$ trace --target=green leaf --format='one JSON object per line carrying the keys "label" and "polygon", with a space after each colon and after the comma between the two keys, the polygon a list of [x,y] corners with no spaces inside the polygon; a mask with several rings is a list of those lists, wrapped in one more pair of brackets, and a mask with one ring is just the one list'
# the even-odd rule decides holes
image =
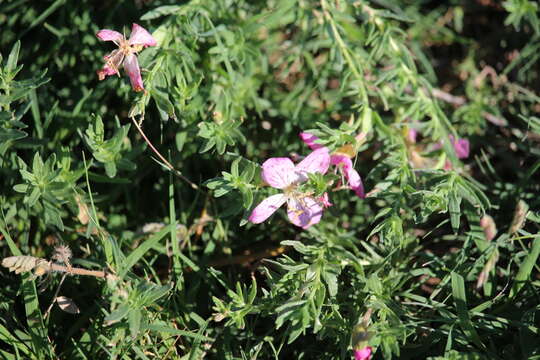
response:
{"label": "green leaf", "polygon": [[202,341],[212,341],[213,339],[200,334],[174,328],[169,327],[164,325],[154,324],[150,324],[146,325],[143,325],[142,328],[148,330],[156,332],[160,332],[177,336],[193,338]]}
{"label": "green leaf", "polygon": [[460,209],[461,197],[459,197],[455,191],[450,191],[448,195],[449,196],[448,200],[448,204],[451,223],[454,233],[458,233],[459,229],[461,212]]}
{"label": "green leaf", "polygon": [[12,129],[0,128],[0,142],[14,141],[22,139],[28,136],[28,134],[23,131],[15,129]]}
{"label": "green leaf", "polygon": [[485,349],[485,345],[481,341],[471,321],[467,306],[467,301],[465,291],[465,287],[464,280],[462,276],[452,271],[451,276],[452,293],[455,305],[457,312],[459,324],[462,329],[466,335],[470,338],[475,345],[482,349]]}
{"label": "green leaf", "polygon": [[5,70],[9,73],[13,73],[14,72],[16,68],[19,55],[20,47],[21,44],[20,41],[17,41],[12,48],[8,57]]}
{"label": "green leaf", "polygon": [[156,233],[151,236],[141,244],[134,250],[129,255],[122,264],[122,269],[120,273],[120,277],[123,278],[127,273],[139,260],[142,257],[153,247],[158,244],[160,240],[164,238],[170,230],[170,226],[165,226],[160,231]]}
{"label": "green leaf", "polygon": [[125,317],[127,316],[130,311],[130,307],[128,305],[124,304],[119,306],[119,307],[104,318],[105,323],[108,325],[112,324],[121,320]]}
{"label": "green leaf", "polygon": [[130,328],[131,337],[135,339],[139,333],[141,327],[142,315],[142,311],[138,309],[134,309],[129,312],[128,316],[129,330]]}
{"label": "green leaf", "polygon": [[540,254],[540,236],[536,236],[533,241],[532,247],[529,253],[526,257],[522,264],[520,265],[519,270],[516,276],[510,292],[510,298],[514,298],[519,292],[521,288],[525,285],[526,281],[530,278],[532,270],[537,263],[538,258]]}
{"label": "green leaf", "polygon": [[144,21],[149,20],[155,19],[166,15],[170,15],[178,12],[185,6],[175,5],[163,5],[165,6],[160,6],[156,8],[145,13],[140,19]]}
{"label": "green leaf", "polygon": [[116,164],[113,162],[107,162],[104,164],[106,173],[109,178],[114,178],[116,175],[117,171]]}

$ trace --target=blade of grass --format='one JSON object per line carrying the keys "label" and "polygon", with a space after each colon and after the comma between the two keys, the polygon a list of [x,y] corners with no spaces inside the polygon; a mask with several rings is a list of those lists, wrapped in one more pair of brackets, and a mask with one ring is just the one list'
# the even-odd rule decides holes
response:
{"label": "blade of grass", "polygon": [[39,106],[36,89],[32,89],[30,92],[31,108],[32,117],[33,117],[36,129],[37,137],[37,138],[42,139],[44,134],[41,118]]}
{"label": "blade of grass", "polygon": [[30,353],[29,348],[27,347],[25,343],[13,335],[12,332],[2,325],[0,325],[0,340],[1,340],[15,347],[20,351],[29,357]]}
{"label": "blade of grass", "polygon": [[154,324],[151,324],[143,326],[144,329],[152,331],[170,334],[176,336],[181,336],[188,337],[196,339],[200,341],[212,341],[212,339],[200,334],[200,331],[197,333],[187,331],[173,328],[161,325]]}
{"label": "blade of grass", "polygon": [[[25,274],[21,274],[22,283],[21,288],[25,305],[25,311],[29,328],[29,331],[32,338],[33,351],[39,359],[45,356],[52,358],[52,354],[51,349],[45,339],[47,339],[47,333],[39,305],[37,290],[35,286],[35,282],[31,279],[31,275],[27,273]],[[10,249],[13,255],[20,256],[22,254],[13,240],[10,235],[2,225],[0,225],[0,230]]]}
{"label": "blade of grass", "polygon": [[90,168],[87,164],[84,150],[82,153],[83,157],[83,161],[85,172],[85,176],[86,182],[89,198],[91,204],[92,212],[89,217],[92,223],[98,231],[105,251],[106,258],[107,264],[113,265],[114,258],[113,255],[113,248],[110,239],[106,236],[104,231],[102,231],[99,221],[99,218],[96,210],[90,185],[88,169]]}
{"label": "blade of grass", "polygon": [[452,293],[454,300],[457,312],[459,322],[460,326],[467,337],[471,339],[475,345],[482,349],[485,349],[485,345],[481,341],[478,334],[475,329],[471,321],[467,307],[467,302],[465,290],[464,280],[462,276],[452,271],[451,276]]}
{"label": "blade of grass", "polygon": [[206,329],[208,325],[208,321],[207,321],[204,326],[201,327],[198,332],[199,337],[195,338],[195,340],[192,346],[191,350],[189,354],[189,360],[195,360],[197,355],[200,344],[202,340],[203,339],[199,338],[203,336],[202,334]]}
{"label": "blade of grass", "polygon": [[29,30],[38,25],[42,22],[49,16],[66,2],[66,0],[57,0],[50,6],[38,17],[28,26],[21,36],[21,37],[25,35]]}
{"label": "blade of grass", "polygon": [[524,285],[527,279],[529,279],[530,275],[535,264],[540,254],[540,236],[536,236],[534,240],[531,250],[521,265],[518,272],[517,276],[516,276],[510,292],[509,299],[513,299]]}
{"label": "blade of grass", "polygon": [[149,250],[155,245],[170,232],[170,225],[166,226],[158,232],[149,237],[149,238],[140,245],[127,257],[122,265],[122,270],[119,276],[123,278],[127,273],[137,262],[141,257],[145,255],[148,250]]}
{"label": "blade of grass", "polygon": [[172,249],[173,270],[175,281],[175,286],[178,290],[182,285],[182,267],[180,258],[176,255],[180,253],[179,243],[177,233],[177,223],[176,214],[175,199],[174,184],[172,174],[169,174],[169,216],[171,224],[170,225],[170,238]]}

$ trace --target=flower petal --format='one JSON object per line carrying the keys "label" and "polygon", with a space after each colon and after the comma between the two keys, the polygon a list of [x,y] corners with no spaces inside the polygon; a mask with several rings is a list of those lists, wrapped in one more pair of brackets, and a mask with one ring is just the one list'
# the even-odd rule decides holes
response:
{"label": "flower petal", "polygon": [[99,80],[103,80],[107,76],[118,74],[118,69],[122,62],[124,58],[124,53],[118,49],[106,55],[104,59],[106,63],[103,68],[97,71],[98,76]]}
{"label": "flower petal", "polygon": [[357,196],[361,198],[365,198],[365,193],[363,184],[361,178],[359,174],[354,168],[350,167],[344,167],[344,172],[346,179],[347,177],[349,187],[355,192]]}
{"label": "flower petal", "polygon": [[371,347],[367,346],[363,348],[358,350],[354,350],[354,352],[355,360],[370,360],[372,351]]}
{"label": "flower petal", "polygon": [[293,162],[288,158],[270,158],[263,163],[262,168],[262,178],[266,183],[275,188],[282,189],[290,185],[299,179],[295,173],[295,167]]}
{"label": "flower petal", "polygon": [[[468,157],[469,155],[470,145],[468,140],[466,139],[459,139],[459,138],[456,140],[453,135],[449,135],[449,139],[456,153],[456,155],[459,159],[463,159]],[[439,143],[433,147],[433,150],[437,150],[441,148],[443,144]]]}
{"label": "flower petal", "polygon": [[129,40],[129,45],[143,45],[144,47],[151,46],[156,46],[157,42],[149,32],[145,29],[139,25],[134,23],[132,26],[132,31]]}
{"label": "flower petal", "polygon": [[296,173],[300,175],[302,180],[307,180],[307,173],[313,173],[318,172],[322,174],[325,174],[330,164],[331,159],[328,148],[325,147],[315,150],[305,158],[301,162],[296,165],[295,169]]}
{"label": "flower petal", "polygon": [[323,206],[325,208],[332,206],[334,205],[330,202],[329,197],[327,192],[324,193],[324,194],[317,199]]}
{"label": "flower petal", "polygon": [[319,139],[318,137],[309,133],[305,132],[301,132],[299,135],[303,142],[307,145],[313,150],[316,150],[323,147],[323,145],[314,142]]}
{"label": "flower petal", "polygon": [[352,161],[349,157],[342,155],[332,155],[331,160],[332,165],[336,165],[341,167],[350,188],[355,192],[357,196],[361,198],[365,198],[365,193],[363,184],[360,176],[358,172],[354,169]]}
{"label": "flower petal", "polygon": [[135,91],[139,91],[144,90],[144,88],[142,80],[139,66],[137,58],[135,54],[129,54],[124,61],[124,67],[130,79],[132,87]]}
{"label": "flower petal", "polygon": [[335,154],[331,156],[331,164],[334,165],[338,166],[340,165],[344,167],[352,167],[352,161],[348,156]]}
{"label": "flower petal", "polygon": [[407,135],[407,141],[411,144],[412,144],[416,143],[417,139],[418,131],[414,129],[409,129]]}
{"label": "flower petal", "polygon": [[263,222],[269,217],[280,207],[284,204],[286,200],[286,196],[283,194],[277,194],[269,197],[265,199],[254,208],[251,214],[248,219],[252,223],[258,224]]}
{"label": "flower petal", "polygon": [[470,145],[468,140],[466,139],[458,139],[457,141],[453,141],[454,150],[456,151],[456,154],[459,159],[463,159],[468,157],[469,155]]}
{"label": "flower petal", "polygon": [[104,29],[99,31],[98,31],[96,35],[100,40],[105,41],[109,41],[120,42],[125,37],[120,33],[119,32],[112,30]]}
{"label": "flower petal", "polygon": [[103,68],[97,71],[98,76],[99,80],[103,80],[104,79],[108,76],[117,74],[118,72],[117,70],[111,67],[106,64]]}
{"label": "flower petal", "polygon": [[295,225],[301,227],[305,229],[313,225],[318,223],[321,219],[323,212],[323,205],[312,198],[307,196],[299,199],[291,198],[287,201],[288,207],[287,211],[289,220]]}

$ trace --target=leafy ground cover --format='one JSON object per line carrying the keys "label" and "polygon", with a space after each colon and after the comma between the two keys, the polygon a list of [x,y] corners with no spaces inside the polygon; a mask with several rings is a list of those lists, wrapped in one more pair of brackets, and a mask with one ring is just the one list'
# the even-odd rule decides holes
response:
{"label": "leafy ground cover", "polygon": [[0,2],[0,248],[2,263],[0,298],[0,357],[7,359],[316,359],[540,359],[539,182],[540,154],[540,40],[539,5],[534,1],[321,0],[109,1],[12,1]]}

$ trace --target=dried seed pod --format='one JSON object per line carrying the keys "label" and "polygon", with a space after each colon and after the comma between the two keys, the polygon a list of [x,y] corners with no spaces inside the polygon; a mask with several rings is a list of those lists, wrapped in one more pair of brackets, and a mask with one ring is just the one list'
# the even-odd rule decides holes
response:
{"label": "dried seed pod", "polygon": [[39,276],[44,274],[43,267],[38,265],[46,264],[46,261],[42,259],[30,256],[13,256],[2,259],[2,266],[8,268],[10,272],[14,272],[17,274],[30,271],[37,267],[39,270],[39,275],[37,270],[35,274]]}
{"label": "dried seed pod", "polygon": [[165,225],[164,223],[150,222],[152,223],[147,223],[143,225],[142,230],[143,233],[154,233],[160,231]]}
{"label": "dried seed pod", "polygon": [[76,195],[75,198],[76,202],[78,206],[78,213],[77,217],[81,224],[86,225],[89,223],[89,219],[90,219],[88,206],[84,203],[81,197],[82,196]]}
{"label": "dried seed pod", "polygon": [[80,313],[80,311],[78,307],[74,302],[73,300],[67,297],[63,296],[57,296],[56,301],[61,310],[71,314],[76,314]]}

